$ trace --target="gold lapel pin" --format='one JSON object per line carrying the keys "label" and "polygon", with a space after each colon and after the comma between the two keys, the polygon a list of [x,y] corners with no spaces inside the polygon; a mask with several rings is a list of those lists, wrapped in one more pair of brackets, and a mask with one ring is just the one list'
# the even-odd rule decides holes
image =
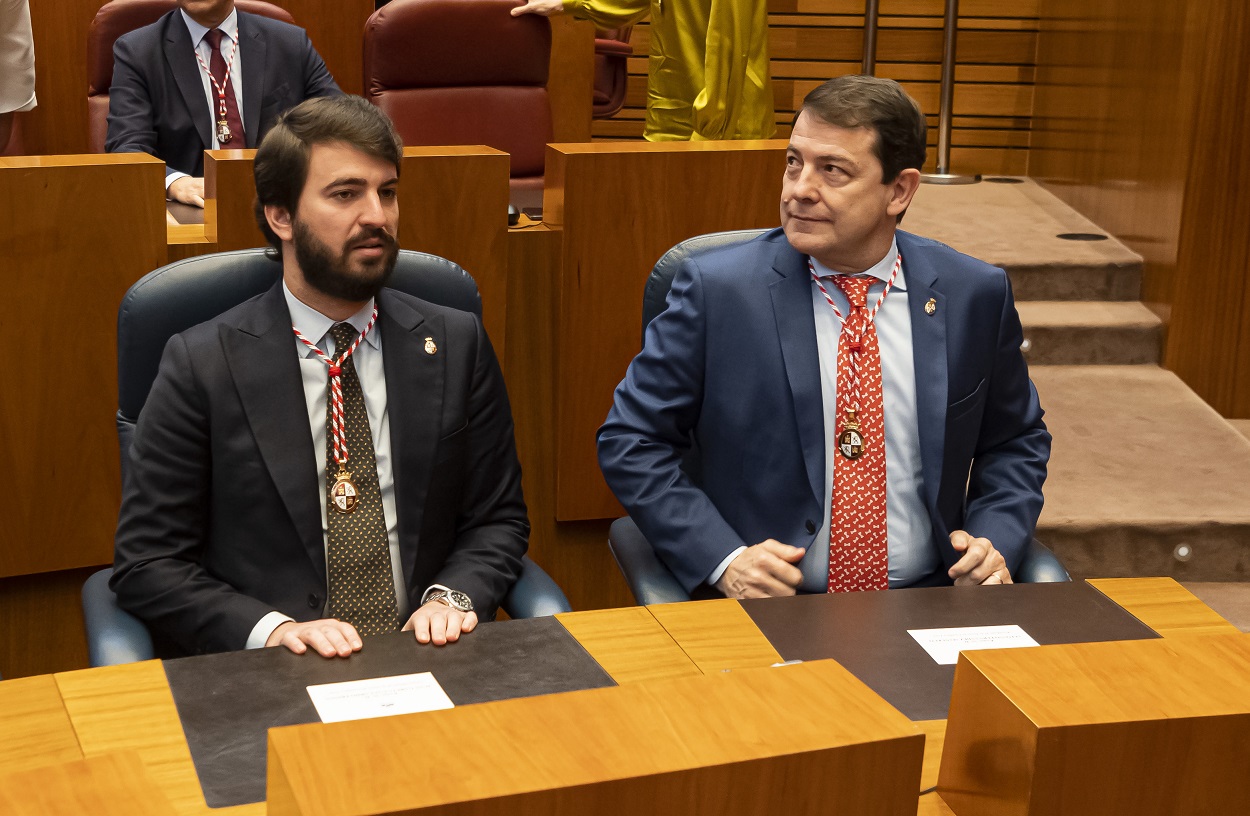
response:
{"label": "gold lapel pin", "polygon": [[427,355],[434,355],[437,351],[437,346],[433,338],[434,337],[426,337],[424,343],[424,350]]}
{"label": "gold lapel pin", "polygon": [[933,315],[936,311],[937,306],[934,298],[930,298],[924,306],[924,310],[927,315]]}

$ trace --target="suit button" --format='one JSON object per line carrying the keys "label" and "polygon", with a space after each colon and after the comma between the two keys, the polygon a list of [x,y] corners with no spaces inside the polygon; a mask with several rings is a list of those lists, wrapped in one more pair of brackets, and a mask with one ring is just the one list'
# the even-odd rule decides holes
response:
{"label": "suit button", "polygon": [[805,529],[808,534],[814,534],[816,531],[816,527],[815,523],[811,520],[807,520],[805,523]]}
{"label": "suit button", "polygon": [[310,609],[319,609],[322,605],[322,600],[320,596],[316,594],[309,594],[307,601]]}

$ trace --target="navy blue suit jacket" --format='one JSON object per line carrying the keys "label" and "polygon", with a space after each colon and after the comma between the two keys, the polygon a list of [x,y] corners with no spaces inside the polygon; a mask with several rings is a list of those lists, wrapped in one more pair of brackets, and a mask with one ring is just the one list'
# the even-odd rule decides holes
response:
{"label": "navy blue suit jacket", "polygon": [[[813,540],[830,503],[824,492],[825,447],[818,351],[806,257],[793,249],[779,228],[742,245],[714,251],[687,260],[674,279],[667,310],[649,324],[643,350],[630,365],[599,435],[599,459],[606,481],[664,561],[687,590],[698,586],[733,549],[772,538],[797,546],[823,546]],[[948,535],[959,528],[991,540],[1014,571],[1030,543],[1039,514],[1051,440],[1020,349],[1023,334],[1005,272],[932,241],[899,231],[897,237],[907,283],[915,365],[924,503],[932,519],[933,541],[948,568],[958,559]],[[681,464],[693,444],[696,467]],[[942,572],[924,583],[950,582]],[[931,316],[923,308],[931,298],[937,307]]]}
{"label": "navy blue suit jacket", "polygon": [[[203,89],[200,67],[182,13],[176,8],[152,24],[124,34],[114,44],[114,72],[110,90],[106,152],[144,152],[166,161],[167,173],[177,170],[195,177],[203,176],[203,152],[212,147],[213,116]],[[341,93],[303,29],[269,18],[237,11],[243,90],[242,114],[247,148],[255,148],[280,114],[308,98]]]}

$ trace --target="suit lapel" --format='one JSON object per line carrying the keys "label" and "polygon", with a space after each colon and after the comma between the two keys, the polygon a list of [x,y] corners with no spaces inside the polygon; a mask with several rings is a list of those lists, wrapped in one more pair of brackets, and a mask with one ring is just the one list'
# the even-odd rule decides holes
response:
{"label": "suit lapel", "polygon": [[164,51],[166,62],[173,76],[203,145],[204,150],[212,147],[211,126],[213,118],[203,88],[201,72],[189,34],[179,11],[175,10],[166,16]]}
{"label": "suit lapel", "polygon": [[[947,302],[938,287],[938,272],[911,235],[900,231],[897,238],[907,284],[916,384],[918,426],[926,503],[936,519],[936,502],[942,470],[946,413],[948,398],[948,372],[946,338]],[[932,299],[935,307],[932,314],[926,313],[925,306]]]}
{"label": "suit lapel", "polygon": [[[420,532],[427,488],[440,434],[447,343],[442,318],[427,318],[387,289],[377,296],[386,386],[395,495],[403,574],[407,577],[415,573],[416,541]],[[425,337],[432,338],[437,351],[431,355],[425,352]]]}
{"label": "suit lapel", "polygon": [[325,557],[320,515],[319,482],[301,376],[286,303],[280,283],[264,294],[237,326],[222,326],[221,335],[225,356],[252,433],[266,466],[318,575],[325,578]]}
{"label": "suit lapel", "polygon": [[811,297],[811,288],[804,257],[792,249],[783,235],[778,244],[774,269],[780,277],[772,282],[769,286],[787,378],[792,392],[795,416],[805,464],[813,496],[819,501],[823,493],[825,444],[823,425],[823,399],[821,390],[820,367]]}
{"label": "suit lapel", "polygon": [[262,30],[254,24],[248,15],[240,11],[237,16],[240,47],[243,90],[242,98],[243,104],[242,116],[246,133],[246,146],[257,147],[259,138],[260,119],[263,95],[267,47],[267,41]]}

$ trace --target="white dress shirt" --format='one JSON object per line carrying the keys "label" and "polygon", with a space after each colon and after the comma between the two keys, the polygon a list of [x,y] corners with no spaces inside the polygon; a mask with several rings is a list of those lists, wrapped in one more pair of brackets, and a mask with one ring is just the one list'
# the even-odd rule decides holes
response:
{"label": "white dress shirt", "polygon": [[[401,621],[406,620],[409,613],[400,557],[386,384],[382,353],[380,329],[376,324],[362,343],[358,345],[352,357],[361,386],[373,441],[399,616]],[[326,417],[329,382],[328,366],[292,333],[291,338],[299,363],[318,476],[323,543],[328,541],[326,489]],[[328,355],[334,358],[337,352],[329,330],[337,322],[319,313],[295,297],[283,282],[283,290],[295,328]],[[247,641],[246,648],[261,648],[277,626],[293,619],[275,611],[262,618],[253,629]],[[374,305],[372,298],[367,305],[347,320],[359,333],[368,325]],[[327,587],[327,605],[322,614],[329,616]]]}
{"label": "white dress shirt", "polygon": [[[941,560],[939,552],[931,545],[932,523],[923,501],[923,478],[919,439],[916,381],[906,280],[905,258],[889,294],[874,319],[881,357],[886,447],[886,486],[889,586],[905,586],[938,570]],[[825,448],[823,506],[831,510],[834,462],[837,455],[836,398],[838,344],[842,326],[814,280],[810,285],[820,366]],[[799,590],[818,594],[827,591],[831,517],[826,511],[821,526],[799,564],[803,575]],[[883,259],[860,274],[877,278],[868,291],[867,302],[870,310],[880,296],[899,252],[894,241]],[[849,303],[840,288],[827,282],[825,287],[844,316],[849,313]],[[728,556],[709,577],[709,584],[718,581],[727,567],[745,548],[741,546]],[[818,277],[838,274],[812,259]]]}
{"label": "white dress shirt", "polygon": [[[238,52],[238,25],[236,8],[218,27],[224,34],[220,46],[221,54],[229,69],[229,74],[241,121],[245,123],[244,119],[242,81],[242,56]],[[193,20],[185,11],[180,11],[188,29],[194,48],[205,66],[210,66],[212,49],[204,38],[210,29]],[[213,126],[210,126],[211,149],[220,149],[215,126],[219,104],[217,93],[208,74],[197,60],[196,66],[208,104]],[[174,170],[166,176],[167,189],[172,182],[188,175]]]}
{"label": "white dress shirt", "polygon": [[0,0],[0,113],[28,111],[36,107],[34,51],[28,0]]}

